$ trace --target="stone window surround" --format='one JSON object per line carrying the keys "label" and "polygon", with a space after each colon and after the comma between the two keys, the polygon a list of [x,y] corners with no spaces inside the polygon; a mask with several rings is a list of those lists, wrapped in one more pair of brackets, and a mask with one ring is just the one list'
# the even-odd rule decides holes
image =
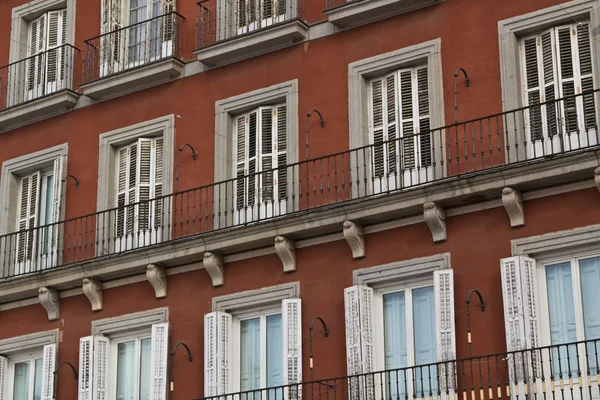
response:
{"label": "stone window surround", "polygon": [[146,331],[150,332],[152,325],[160,323],[168,323],[168,307],[164,307],[155,309],[112,317],[93,321],[91,331],[92,335],[116,336],[126,334],[130,334],[137,331]]}
{"label": "stone window surround", "polygon": [[358,148],[369,144],[368,107],[368,79],[380,76],[398,69],[426,63],[428,68],[428,75],[430,106],[430,127],[439,128],[444,126],[444,114],[443,83],[441,57],[441,38],[432,40],[350,63],[348,67],[349,113],[350,149]]}
{"label": "stone window surround", "polygon": [[[595,0],[576,0],[535,11],[530,13],[509,18],[498,22],[499,52],[503,112],[523,107],[523,100],[521,90],[521,76],[519,42],[520,37],[564,23],[569,23],[582,20],[590,20],[591,45],[593,57],[593,64],[595,72],[595,79],[598,80],[598,68],[600,68],[600,50],[597,43],[600,39],[600,29],[596,28],[600,25],[600,3]],[[515,149],[515,135],[509,135],[508,145]],[[523,135],[522,131],[518,134]]]}
{"label": "stone window surround", "polygon": [[70,44],[74,44],[75,40],[75,28],[76,0],[33,0],[29,2],[12,9],[11,39],[9,61],[11,63],[21,60],[27,57],[27,52],[26,45],[18,45],[28,43],[28,21],[33,20],[45,12],[60,9],[66,8],[67,12],[66,43]]}
{"label": "stone window surround", "polygon": [[386,286],[390,284],[396,285],[403,280],[412,280],[430,274],[432,284],[433,282],[433,271],[451,268],[450,257],[450,253],[441,253],[436,255],[395,262],[377,266],[360,269],[353,271],[353,285],[364,285],[376,287]]}
{"label": "stone window surround", "polygon": [[597,249],[600,245],[600,225],[592,225],[584,227],[533,236],[511,240],[512,252],[513,256],[522,255],[535,258],[540,256],[545,257],[551,257],[555,255],[562,255],[585,252],[592,249]]}
{"label": "stone window surround", "polygon": [[34,333],[0,340],[0,355],[9,356],[27,351],[33,351],[41,350],[46,345],[58,343],[59,335],[59,329],[53,329],[55,330]]}
{"label": "stone window surround", "polygon": [[233,150],[232,140],[235,115],[249,111],[260,106],[282,102],[286,102],[288,119],[287,124],[288,129],[287,142],[287,165],[298,161],[299,134],[298,129],[298,80],[295,79],[268,87],[220,100],[215,103],[215,151],[214,182],[220,182],[234,178],[233,169]]}
{"label": "stone window surround", "polygon": [[[12,206],[16,206],[18,193],[11,193],[11,187],[18,183],[16,181],[20,175],[35,171],[36,169],[51,166],[55,159],[63,157],[62,173],[64,177],[67,171],[68,149],[68,143],[59,145],[28,154],[5,161],[2,165],[2,177],[0,185],[0,223],[0,235],[17,231],[16,226],[17,211],[15,207],[11,213]],[[64,218],[64,208],[66,198],[65,193],[66,185],[62,185],[61,208],[61,213],[59,220]]]}
{"label": "stone window surround", "polygon": [[274,286],[266,287],[259,289],[246,291],[215,297],[212,299],[212,311],[224,311],[234,315],[246,313],[250,310],[272,306],[281,306],[281,301],[285,299],[292,299],[300,297],[300,282],[294,282]]}
{"label": "stone window surround", "polygon": [[100,212],[115,206],[114,199],[114,182],[116,159],[116,149],[143,137],[156,137],[162,134],[163,138],[163,195],[172,194],[173,178],[174,152],[174,135],[175,117],[173,113],[165,116],[101,134],[99,140],[98,192],[97,197],[97,211]]}

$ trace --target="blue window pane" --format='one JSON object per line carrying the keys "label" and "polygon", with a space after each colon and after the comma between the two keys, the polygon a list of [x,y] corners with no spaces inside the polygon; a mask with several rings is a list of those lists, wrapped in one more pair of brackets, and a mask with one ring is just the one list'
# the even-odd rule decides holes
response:
{"label": "blue window pane", "polygon": [[[283,337],[282,324],[282,314],[275,314],[266,317],[267,335],[266,339],[267,351],[267,387],[277,387],[283,385],[282,363],[283,361],[283,345],[282,341]],[[276,389],[269,392],[269,399],[283,399],[282,389]]]}
{"label": "blue window pane", "polygon": [[117,400],[135,400],[135,368],[135,349],[136,345],[135,341],[129,341],[129,342],[118,343],[117,350]]}
{"label": "blue window pane", "polygon": [[[600,339],[600,305],[596,296],[598,288],[600,288],[600,257],[596,257],[579,261],[580,270],[582,299],[583,308],[584,330],[586,340]],[[598,341],[587,343],[587,354],[588,364],[594,376],[598,368],[598,362],[596,356],[597,351],[600,346],[600,340]]]}
{"label": "blue window pane", "polygon": [[[385,370],[407,367],[408,362],[407,358],[406,317],[406,307],[405,292],[402,291],[383,295],[384,334]],[[407,391],[407,385],[411,379],[403,370],[401,371],[394,371],[389,373],[387,382],[389,395],[392,399],[397,399],[404,398],[404,395]]]}
{"label": "blue window pane", "polygon": [[151,338],[146,338],[141,340],[141,349],[140,372],[140,400],[150,400],[151,372]]}
{"label": "blue window pane", "polygon": [[[416,366],[422,365],[436,362],[435,343],[435,333],[434,296],[433,287],[426,287],[412,290],[413,300],[413,322],[415,361]],[[414,389],[418,397],[428,397],[433,389],[437,389],[435,365],[416,368],[415,385]]]}
{"label": "blue window pane", "polygon": [[33,400],[41,400],[42,396],[42,386],[43,364],[43,359],[35,359],[34,386],[34,395]]}
{"label": "blue window pane", "polygon": [[28,400],[29,394],[29,386],[30,366],[29,362],[22,362],[20,363],[16,363],[14,367],[14,381],[13,396],[13,400]]}
{"label": "blue window pane", "polygon": [[241,391],[260,389],[260,318],[245,320],[240,321],[240,387]]}

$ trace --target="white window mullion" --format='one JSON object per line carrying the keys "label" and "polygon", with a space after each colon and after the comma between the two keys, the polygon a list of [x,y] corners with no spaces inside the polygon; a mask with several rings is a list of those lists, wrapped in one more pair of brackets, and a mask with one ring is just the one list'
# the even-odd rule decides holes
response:
{"label": "white window mullion", "polygon": [[263,388],[267,386],[267,352],[266,333],[267,331],[266,316],[261,314],[260,319],[260,330],[259,334],[260,340],[260,358],[259,362],[260,366],[260,387]]}

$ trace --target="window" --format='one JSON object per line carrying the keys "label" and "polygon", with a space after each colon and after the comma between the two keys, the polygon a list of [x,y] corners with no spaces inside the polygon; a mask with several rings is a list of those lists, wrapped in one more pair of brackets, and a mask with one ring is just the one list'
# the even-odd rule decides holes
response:
{"label": "window", "polygon": [[66,37],[67,9],[47,12],[29,23],[27,74],[27,89],[25,101],[34,99],[67,87],[68,83],[65,78],[70,72],[65,71],[68,56],[65,52]]}
{"label": "window", "polygon": [[61,202],[62,182],[62,159],[58,158],[54,162],[53,167],[40,170],[20,177],[19,182],[18,216],[16,224],[18,228],[15,273],[19,275],[51,267],[57,265],[59,252],[58,242],[59,226],[50,224],[59,222]]}
{"label": "window", "polygon": [[235,160],[236,181],[235,196],[236,214],[234,218],[234,223],[241,223],[271,217],[285,213],[287,205],[287,115],[286,104],[273,106],[261,107],[250,112],[236,117],[235,129],[234,134],[237,139],[235,149]]}
{"label": "window", "polygon": [[79,390],[80,398],[95,398],[99,397],[118,400],[147,400],[159,398],[165,398],[167,389],[168,329],[168,323],[160,323],[148,325],[147,321],[150,317],[140,314],[140,318],[134,317],[128,322],[123,316],[123,322],[128,328],[118,328],[119,321],[107,323],[108,329],[106,335],[102,334],[85,337],[80,339],[80,370]]}
{"label": "window", "polygon": [[[262,305],[255,305],[249,309],[244,306],[254,302],[251,297],[261,298],[264,294],[257,293],[243,298],[245,294],[241,294],[238,303],[230,303],[231,312],[217,311],[205,315],[205,396],[211,396],[270,388],[301,383],[302,379],[301,344],[301,301],[297,299],[284,299],[280,301],[272,300],[283,295],[285,288],[273,295]],[[254,396],[278,399],[299,396],[298,388],[292,387],[284,389],[278,388],[269,390],[264,393],[257,391]]]}
{"label": "window", "polygon": [[369,83],[369,144],[374,146],[372,153],[373,177],[373,192],[379,193],[426,181],[433,177],[432,164],[432,141],[429,134],[430,124],[428,79],[427,66],[398,70],[385,76],[373,79]]}
{"label": "window", "polygon": [[30,349],[16,353],[8,357],[4,357],[0,356],[0,379],[4,379],[4,382],[0,382],[0,389],[5,388],[3,399],[10,400],[41,400],[52,397],[54,385],[53,374],[56,362],[56,344],[52,344],[36,349]]}
{"label": "window", "polygon": [[375,390],[385,386],[388,398],[403,399],[416,393],[417,397],[426,397],[430,391],[435,392],[439,385],[443,391],[452,388],[453,365],[449,363],[438,367],[421,365],[455,360],[453,272],[448,268],[442,268],[450,261],[446,256],[434,256],[355,271],[354,281],[359,284],[345,289],[346,336],[348,375],[356,375],[383,371],[387,372],[358,380],[351,379],[349,383],[351,392],[375,399]]}
{"label": "window", "polygon": [[[520,47],[522,75],[524,80],[523,91],[523,101],[525,106],[532,106],[546,102],[550,103],[529,109],[526,113],[528,138],[532,145],[528,149],[528,157],[534,157],[588,146],[591,139],[596,138],[596,120],[594,94],[589,92],[594,91],[594,81],[592,59],[592,53],[589,22],[578,24],[572,24],[557,26],[533,35],[522,38]],[[589,93],[581,96],[575,96],[582,93]],[[553,101],[565,98],[557,102]]]}
{"label": "window", "polygon": [[[237,2],[237,35],[246,33],[275,24],[279,22],[283,22],[286,18],[286,14],[291,12],[286,9],[286,0],[234,0]],[[287,0],[289,3],[292,0]]]}
{"label": "window", "polygon": [[118,155],[116,161],[116,191],[115,195],[117,210],[116,238],[115,251],[121,251],[157,243],[162,240],[163,232],[163,201],[160,197],[163,193],[163,137],[156,138],[141,138],[129,145],[121,147],[117,151]]}

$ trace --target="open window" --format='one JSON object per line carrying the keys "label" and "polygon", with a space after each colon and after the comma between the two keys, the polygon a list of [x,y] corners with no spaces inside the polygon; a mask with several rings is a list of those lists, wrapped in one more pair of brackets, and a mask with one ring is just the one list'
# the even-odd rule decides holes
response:
{"label": "open window", "polygon": [[56,365],[56,356],[57,348],[56,344],[51,344],[38,348],[32,348],[14,353],[7,357],[0,356],[0,395],[2,399],[11,400],[28,400],[51,399],[54,393],[54,372]]}
{"label": "open window", "polygon": [[[289,14],[286,7],[286,0],[235,0],[237,8],[237,35],[243,34],[281,22],[289,18],[285,13]],[[287,2],[291,2],[291,0],[287,0]]]}

